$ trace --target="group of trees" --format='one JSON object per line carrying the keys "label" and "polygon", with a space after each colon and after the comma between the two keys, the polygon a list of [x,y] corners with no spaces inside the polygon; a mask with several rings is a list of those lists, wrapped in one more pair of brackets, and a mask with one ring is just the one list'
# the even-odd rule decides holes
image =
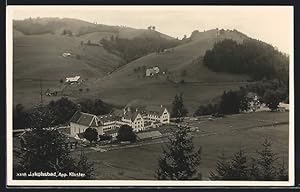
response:
{"label": "group of trees", "polygon": [[71,30],[65,29],[64,29],[61,34],[63,35],[72,36],[73,36],[73,32]]}
{"label": "group of trees", "polygon": [[199,106],[197,110],[195,111],[194,115],[198,116],[203,115],[210,115],[218,113],[221,114],[236,114],[245,111],[247,111],[251,108],[250,103],[255,104],[253,98],[247,96],[248,93],[255,93],[258,98],[259,104],[264,103],[273,111],[277,110],[280,102],[288,102],[288,98],[289,92],[288,86],[284,82],[277,79],[272,79],[274,80],[269,80],[261,81],[247,85],[244,87],[240,87],[240,89],[235,91],[232,90],[228,91],[224,91],[218,102],[208,104]]}
{"label": "group of trees", "polygon": [[148,30],[152,30],[155,31],[155,26],[148,26],[147,28]]}
{"label": "group of trees", "polygon": [[81,111],[84,112],[90,113],[96,115],[102,115],[110,113],[112,109],[112,106],[104,102],[100,99],[90,100],[92,99],[81,99],[83,100],[79,101],[79,104],[81,108]]}
{"label": "group of trees", "polygon": [[[62,97],[60,100],[52,101],[45,106],[41,106],[37,108],[28,109],[26,110],[22,104],[18,104],[14,107],[13,112],[13,126],[15,129],[20,128],[31,128],[35,127],[37,123],[35,116],[42,114],[44,115],[43,120],[41,123],[44,127],[49,127],[63,124],[67,123],[78,108],[77,104],[65,97]],[[93,100],[85,99],[78,102],[81,107],[81,111],[97,115],[101,115],[109,113],[112,109],[112,106],[103,102],[103,101],[99,99]]]}
{"label": "group of trees", "polygon": [[[256,152],[256,156],[250,157],[244,149],[241,149],[233,155],[232,159],[226,158],[223,152],[217,161],[215,170],[210,172],[209,178],[212,180],[242,180],[265,181],[271,181],[278,180],[283,181],[288,180],[288,176],[285,165],[284,158],[282,163],[278,162],[278,155],[272,151],[271,142],[267,139],[265,139],[260,149]],[[191,135],[188,128],[184,127],[179,127],[171,138],[170,137],[168,142],[163,149],[163,153],[158,162],[158,168],[156,172],[156,178],[160,180],[201,180],[201,173],[198,171],[201,160],[201,147],[196,150],[193,144]]]}
{"label": "group of trees", "polygon": [[[17,164],[14,168],[14,173],[20,173],[41,172],[45,173],[47,172],[51,173],[55,172],[58,174],[59,172],[63,173],[67,173],[72,172],[86,174],[82,177],[77,177],[69,176],[65,178],[49,176],[42,177],[36,176],[29,179],[90,179],[92,176],[93,168],[93,164],[88,161],[82,150],[79,160],[77,161],[70,156],[70,150],[67,146],[67,137],[56,129],[46,129],[44,128],[47,123],[46,115],[44,110],[40,108],[33,118],[36,123],[35,127],[28,131],[22,136],[20,141],[21,143],[20,151],[17,154],[19,160]],[[19,176],[14,176],[17,178]]]}
{"label": "group of trees", "polygon": [[271,79],[275,78],[279,78],[287,82],[288,80],[288,70],[289,58],[285,55],[277,50],[272,46],[263,42],[257,40],[251,39],[247,39],[242,42],[244,43],[237,43],[235,40],[226,39],[225,40],[218,42],[214,45],[213,49],[206,51],[204,56],[203,61],[206,66],[214,71],[219,72],[226,72],[240,74],[247,74],[251,76],[254,80],[261,80],[264,78]]}
{"label": "group of trees", "polygon": [[176,118],[178,122],[183,120],[181,119],[186,116],[188,114],[188,110],[184,107],[183,95],[181,92],[180,94],[176,94],[172,103],[172,106],[171,117]]}
{"label": "group of trees", "polygon": [[180,42],[176,40],[170,40],[163,38],[148,38],[136,37],[132,39],[125,39],[117,37],[112,36],[109,40],[104,38],[101,40],[101,44],[102,44],[104,48],[110,52],[120,55],[127,63],[141,57],[153,52],[158,52],[165,49],[177,46]]}
{"label": "group of trees", "polygon": [[239,113],[243,111],[247,111],[250,107],[250,103],[251,99],[247,97],[246,92],[245,92],[241,89],[237,91],[229,90],[231,91],[224,91],[218,102],[217,102],[213,104],[211,103],[204,105],[199,106],[197,110],[195,111],[194,115],[197,116],[205,115],[224,114],[235,114]]}
{"label": "group of trees", "polygon": [[210,179],[215,180],[253,180],[257,181],[261,180],[261,181],[284,180],[288,180],[288,177],[285,165],[283,160],[282,165],[278,164],[278,155],[272,151],[271,142],[267,139],[265,139],[260,150],[256,152],[256,157],[249,157],[245,150],[241,149],[233,155],[232,159],[227,160],[224,153],[223,153],[217,161],[216,165],[216,169],[210,173]]}
{"label": "group of trees", "polygon": [[[136,135],[131,127],[127,125],[122,125],[118,130],[118,132],[117,137],[116,137],[119,142],[126,141],[135,142],[136,140]],[[97,129],[89,127],[89,128],[86,129],[83,135],[85,139],[87,139],[90,143],[91,144],[94,142],[98,141],[98,138],[105,140],[111,140],[112,138],[113,137],[99,135],[99,138],[98,135]]]}

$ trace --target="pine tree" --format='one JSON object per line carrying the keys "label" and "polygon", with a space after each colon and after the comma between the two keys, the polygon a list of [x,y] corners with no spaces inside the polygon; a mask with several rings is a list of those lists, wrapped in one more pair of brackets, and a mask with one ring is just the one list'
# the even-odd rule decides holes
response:
{"label": "pine tree", "polygon": [[88,162],[87,156],[85,154],[82,148],[81,149],[80,159],[77,165],[77,171],[80,173],[84,173],[85,175],[84,179],[91,179],[93,175],[93,164]]}
{"label": "pine tree", "polygon": [[229,171],[229,179],[232,180],[247,180],[248,178],[248,177],[247,158],[243,149],[240,149],[234,156],[231,162],[231,165]]}
{"label": "pine tree", "polygon": [[270,141],[266,138],[262,144],[262,148],[263,147],[261,151],[257,151],[258,155],[258,157],[257,162],[259,166],[260,174],[262,177],[261,179],[265,181],[272,180],[274,180],[276,175],[276,168],[274,164],[277,159],[276,154],[272,152],[271,145],[272,145]]}
{"label": "pine tree", "polygon": [[260,176],[258,164],[256,159],[254,157],[253,159],[252,157],[250,166],[249,171],[249,180],[260,180]]}
{"label": "pine tree", "polygon": [[[31,116],[31,120],[35,122],[34,127],[30,130],[25,132],[21,138],[21,148],[20,152],[18,156],[20,160],[17,164],[14,173],[21,172],[25,172],[27,173],[36,171],[37,172],[62,172],[60,173],[76,172],[77,168],[75,160],[71,157],[70,153],[70,149],[66,146],[68,138],[57,129],[53,128],[46,128],[51,125],[52,117],[48,117],[48,115],[52,115],[43,109],[45,108],[40,108]],[[34,177],[34,179],[57,179],[56,177],[52,177]],[[89,175],[91,174],[90,169],[83,168],[85,169],[79,169],[85,174],[87,170]],[[82,159],[80,165],[87,160]],[[72,177],[68,177],[65,179],[75,179]]]}
{"label": "pine tree", "polygon": [[[70,150],[64,146],[67,138],[63,135],[56,129],[45,129],[35,128],[30,131],[26,132],[23,136],[21,144],[20,162],[18,163],[17,170],[23,172],[27,172],[27,173],[36,171],[51,172],[69,172],[75,170],[75,162],[70,156]],[[48,179],[54,179],[53,177]]]}
{"label": "pine tree", "polygon": [[288,179],[288,175],[286,171],[284,159],[284,157],[282,157],[282,162],[281,166],[278,171],[277,176],[278,174],[278,180],[283,181],[287,181]]}
{"label": "pine tree", "polygon": [[216,172],[217,173],[211,172],[210,175],[210,179],[215,180],[247,180],[248,178],[248,172],[249,174],[247,163],[247,158],[245,154],[244,150],[240,149],[237,153],[235,153],[231,161],[230,162],[226,161],[226,159],[224,153],[222,155],[218,161],[217,159]]}
{"label": "pine tree", "polygon": [[198,179],[199,173],[197,175],[197,168],[200,164],[201,158],[201,147],[195,152],[194,147],[192,140],[192,138],[189,132],[188,128],[178,128],[175,133],[174,137],[169,138],[169,142],[163,150],[163,157],[160,158],[158,163],[159,165],[156,175],[157,179],[162,180],[181,180]]}
{"label": "pine tree", "polygon": [[173,103],[172,109],[171,116],[175,118],[178,118],[180,121],[182,118],[182,117],[186,116],[188,112],[186,108],[184,106],[183,96],[182,93],[178,95],[176,94],[175,96],[172,105]]}
{"label": "pine tree", "polygon": [[212,180],[227,180],[229,176],[228,171],[230,169],[230,165],[226,160],[226,158],[224,152],[222,154],[217,161],[216,165],[216,169],[215,172],[210,172],[210,177],[208,177]]}

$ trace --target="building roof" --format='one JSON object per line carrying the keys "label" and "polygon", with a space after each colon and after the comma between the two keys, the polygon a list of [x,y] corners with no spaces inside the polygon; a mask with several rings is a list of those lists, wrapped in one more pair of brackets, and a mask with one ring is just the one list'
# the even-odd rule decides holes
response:
{"label": "building roof", "polygon": [[151,114],[161,116],[166,108],[162,106],[149,106],[147,107],[145,112],[148,114]]}
{"label": "building roof", "polygon": [[80,78],[80,76],[77,76],[73,77],[67,77],[66,80],[67,82],[71,82],[78,81]]}
{"label": "building roof", "polygon": [[289,110],[289,104],[281,102],[280,102],[278,107],[281,107],[287,109],[285,110]]}
{"label": "building roof", "polygon": [[110,113],[114,116],[121,117],[123,114],[124,113],[123,110],[119,109],[113,109],[112,113]]}
{"label": "building roof", "polygon": [[107,122],[115,121],[120,119],[120,117],[110,114],[106,114],[108,115],[103,115],[97,116],[99,121],[100,121],[101,124],[103,124]]}
{"label": "building roof", "polygon": [[97,122],[94,119],[96,118],[97,121],[97,116],[92,114],[80,112],[81,111],[77,111],[72,117],[70,121],[70,122],[75,123],[86,126],[97,126]]}
{"label": "building roof", "polygon": [[131,112],[133,111],[126,111],[126,113],[122,116],[126,119],[129,119],[133,121],[135,120],[135,118],[139,115],[137,114],[141,114],[141,112],[137,111]]}
{"label": "building roof", "polygon": [[152,138],[156,137],[160,137],[163,135],[158,131],[153,131],[149,132],[145,132],[137,133],[137,138],[140,139]]}

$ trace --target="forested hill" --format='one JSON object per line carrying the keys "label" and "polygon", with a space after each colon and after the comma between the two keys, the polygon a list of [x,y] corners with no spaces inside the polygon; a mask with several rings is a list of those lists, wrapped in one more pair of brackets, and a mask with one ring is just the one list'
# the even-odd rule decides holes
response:
{"label": "forested hill", "polygon": [[270,79],[277,78],[285,81],[286,82],[288,81],[289,61],[289,57],[275,49],[274,47],[266,43],[253,39],[244,39],[243,43],[238,43],[235,41],[228,39],[215,43],[212,49],[206,51],[203,61],[205,66],[212,70],[216,72],[226,72],[238,74],[246,74],[251,76],[255,80]]}

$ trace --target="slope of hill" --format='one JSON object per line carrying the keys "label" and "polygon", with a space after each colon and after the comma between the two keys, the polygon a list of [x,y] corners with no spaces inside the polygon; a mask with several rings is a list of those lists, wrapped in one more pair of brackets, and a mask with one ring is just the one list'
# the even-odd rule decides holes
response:
{"label": "slope of hill", "polygon": [[117,36],[120,38],[131,39],[136,37],[147,38],[157,38],[174,39],[169,36],[156,31],[144,29],[136,29],[128,27],[114,26],[99,24],[92,23],[76,19],[66,18],[37,18],[33,19],[29,19],[21,20],[14,20],[13,25],[14,30],[20,32],[25,35],[51,34],[62,34],[64,30],[71,32],[73,36],[81,37],[84,40],[89,40],[94,43],[98,43],[101,39],[105,38],[109,38],[112,36]]}
{"label": "slope of hill", "polygon": [[[94,91],[84,94],[76,93],[77,97],[91,97],[94,95],[100,95],[105,101],[121,105],[125,105],[133,101],[138,101],[141,105],[145,104],[150,105],[170,105],[175,94],[183,92],[186,105],[192,114],[200,103],[207,103],[219,95],[225,90],[238,88],[243,85],[247,84],[248,75],[234,75],[227,73],[219,73],[213,72],[204,66],[202,62],[203,56],[207,50],[212,48],[215,42],[227,38],[231,38],[239,42],[246,38],[233,31],[228,31],[216,37],[218,30],[211,30],[203,33],[204,37],[199,34],[198,38],[193,39],[186,43],[170,49],[162,53],[152,53],[140,58],[121,67],[111,74],[92,82],[87,82],[86,87],[93,87]],[[160,69],[159,75],[152,77],[145,77],[145,71],[140,69],[150,68],[158,65]],[[77,90],[68,90],[73,94]],[[183,79],[185,83],[180,83]]]}
{"label": "slope of hill", "polygon": [[[29,106],[38,103],[40,99],[39,93],[40,89],[39,81],[42,80],[43,87],[44,91],[49,88],[54,89],[61,87],[60,80],[68,76],[79,75],[85,80],[90,79],[95,79],[100,78],[117,69],[120,65],[124,64],[124,60],[118,56],[108,52],[102,47],[92,43],[97,43],[103,38],[109,38],[113,35],[119,35],[124,38],[144,37],[150,38],[156,38],[160,37],[167,38],[172,38],[155,31],[149,32],[146,30],[96,24],[91,23],[75,19],[63,18],[65,19],[55,18],[38,18],[36,19],[15,20],[13,23],[13,60],[14,94],[14,99],[16,103],[23,103]],[[72,34],[67,33],[63,35],[63,31],[71,31]],[[63,53],[69,53],[72,55],[64,57]],[[45,97],[45,102],[54,99]],[[85,45],[89,39],[92,45]]]}
{"label": "slope of hill", "polygon": [[[187,82],[208,83],[242,81],[247,79],[247,76],[243,75],[234,75],[227,73],[216,73],[211,71],[203,65],[202,60],[206,50],[211,49],[216,41],[220,41],[223,39],[231,38],[236,41],[241,42],[244,38],[238,35],[233,35],[237,32],[230,31],[216,37],[218,30],[211,30],[203,33],[203,38],[201,34],[196,38],[187,43],[178,46],[170,49],[162,53],[152,53],[144,57],[138,59],[120,68],[110,75],[105,77],[104,79],[100,79],[102,86],[137,86],[156,83],[166,82],[167,78],[175,82],[178,82],[183,79]],[[166,73],[164,74],[160,73],[157,77],[149,78],[145,77],[145,71],[141,71],[135,72],[135,69],[139,67],[150,68],[158,65],[161,71]],[[123,79],[120,83],[116,79]],[[181,74],[184,70],[186,74]]]}
{"label": "slope of hill", "polygon": [[[14,38],[13,47],[13,67],[14,89],[14,96],[15,102],[28,104],[29,106],[38,103],[40,99],[39,94],[40,90],[39,79],[42,79],[42,81],[44,91],[48,89],[57,88],[60,86],[60,79],[64,79],[69,76],[80,75],[82,79],[93,78],[99,78],[116,69],[123,60],[115,55],[109,53],[101,47],[97,46],[93,46],[81,45],[79,39],[75,37],[67,37],[56,35],[45,34],[43,35],[22,35]],[[72,55],[64,57],[63,53],[69,53]],[[45,101],[50,100],[53,98],[45,98]]]}
{"label": "slope of hill", "polygon": [[[47,35],[22,36],[14,38],[14,77],[17,79],[28,78],[32,78],[34,79],[42,75],[44,79],[55,80],[59,81],[60,78],[79,74],[85,77],[100,77],[116,68],[122,60],[116,56],[105,51],[102,47],[81,45],[79,40],[75,37],[62,37],[62,36],[46,34]],[[70,56],[64,57],[62,53],[70,53]]]}
{"label": "slope of hill", "polygon": [[[175,94],[183,92],[185,103],[191,114],[199,105],[211,101],[225,90],[236,89],[248,83],[249,76],[219,72],[214,72],[208,69],[203,63],[203,57],[206,51],[212,49],[214,44],[225,39],[231,39],[240,43],[249,37],[235,30],[222,30],[215,29],[202,32],[194,31],[190,37],[182,41],[178,46],[146,55],[126,64],[124,60],[118,56],[108,52],[103,47],[98,45],[99,41],[104,38],[108,39],[112,36],[127,39],[141,38],[152,39],[173,39],[173,38],[152,30],[136,29],[125,27],[101,25],[73,19],[35,19],[23,21],[26,25],[20,21],[14,23],[14,103],[22,103],[28,106],[38,103],[40,99],[39,77],[43,79],[43,89],[60,86],[59,80],[67,76],[81,75],[84,82],[79,85],[66,87],[63,94],[74,100],[85,98],[101,98],[103,101],[117,105],[123,105],[135,101],[142,104],[153,105],[170,105]],[[145,77],[146,68],[152,68],[157,66],[160,70],[159,74],[152,77]],[[61,97],[48,97],[44,98],[45,102]],[[64,30],[70,30],[72,34],[61,35]],[[41,25],[45,27],[44,33],[40,34]],[[71,56],[64,57],[62,53],[71,53]],[[24,33],[25,29],[30,31],[31,35]],[[51,32],[47,32],[49,28],[54,30]],[[88,40],[92,43],[87,45]]]}

